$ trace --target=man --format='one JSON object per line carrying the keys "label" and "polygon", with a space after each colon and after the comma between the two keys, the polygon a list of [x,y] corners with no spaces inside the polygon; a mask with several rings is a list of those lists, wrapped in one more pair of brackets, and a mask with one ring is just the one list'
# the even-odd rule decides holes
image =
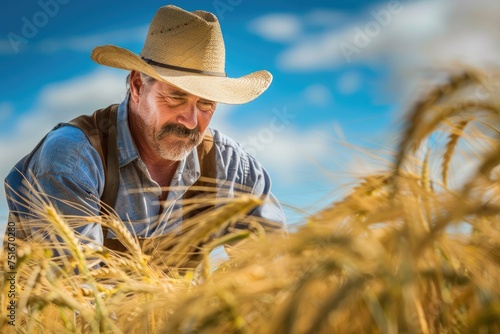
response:
{"label": "man", "polygon": [[[96,216],[103,212],[100,199],[113,208],[122,220],[132,223],[130,228],[138,237],[147,238],[168,234],[181,228],[185,214],[179,214],[188,194],[199,185],[200,176],[207,176],[205,170],[218,181],[208,191],[218,197],[232,197],[243,191],[262,198],[264,202],[248,214],[262,221],[284,227],[285,217],[278,202],[271,192],[271,180],[263,167],[238,144],[215,129],[209,129],[209,124],[218,103],[241,104],[253,100],[266,90],[272,79],[268,71],[259,71],[240,78],[228,78],[224,72],[225,62],[224,44],[218,20],[213,14],[202,11],[188,12],[174,6],[165,6],[158,10],[151,23],[142,52],[138,55],[120,47],[109,45],[95,47],[91,56],[97,63],[131,71],[128,79],[129,91],[124,101],[117,107],[108,107],[105,122],[79,119],[68,124],[61,124],[49,133],[32,152],[20,161],[6,178],[6,189],[10,211],[10,219],[23,222],[17,230],[18,237],[32,236],[38,227],[25,223],[37,215],[30,207],[33,198],[23,185],[26,181],[48,197],[62,214],[76,216],[88,215]],[[80,235],[101,244],[116,237],[111,230],[103,230],[100,224],[91,223],[75,228]],[[209,154],[200,154],[200,147],[208,147]],[[105,138],[109,146],[100,146]]]}

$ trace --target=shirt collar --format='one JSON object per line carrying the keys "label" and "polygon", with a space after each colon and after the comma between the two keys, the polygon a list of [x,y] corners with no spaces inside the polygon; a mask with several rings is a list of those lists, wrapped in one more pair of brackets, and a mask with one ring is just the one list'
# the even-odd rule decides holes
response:
{"label": "shirt collar", "polygon": [[128,107],[129,93],[125,98],[121,103],[118,108],[117,121],[117,134],[118,158],[119,166],[120,168],[124,166],[134,160],[140,158],[132,138],[128,123]]}
{"label": "shirt collar", "polygon": [[[128,122],[128,109],[129,93],[118,107],[117,124],[117,134],[118,158],[120,168],[137,159],[140,160],[140,156],[134,143],[131,134]],[[190,186],[199,178],[201,173],[198,155],[196,149],[193,149],[186,158],[181,161],[180,162],[174,177],[172,181],[180,185]]]}

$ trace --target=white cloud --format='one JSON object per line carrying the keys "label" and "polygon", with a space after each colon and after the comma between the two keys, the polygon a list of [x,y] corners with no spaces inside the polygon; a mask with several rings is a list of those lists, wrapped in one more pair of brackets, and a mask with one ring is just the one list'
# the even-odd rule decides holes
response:
{"label": "white cloud", "polygon": [[325,85],[319,84],[314,84],[309,86],[305,89],[303,93],[308,103],[312,105],[319,106],[325,106],[329,105],[332,101],[332,97],[329,89]]}
{"label": "white cloud", "polygon": [[310,71],[321,70],[327,68],[332,68],[345,62],[345,58],[339,50],[338,45],[345,39],[342,34],[334,33],[321,33],[304,38],[294,44],[288,49],[279,55],[277,60],[279,68],[285,71]]}
{"label": "white cloud", "polygon": [[337,91],[342,94],[347,95],[353,94],[362,88],[363,79],[360,73],[356,71],[348,71],[340,76],[337,83]]}
{"label": "white cloud", "polygon": [[[480,0],[472,2],[468,0],[425,0],[421,1],[400,2],[398,10],[383,18],[376,15],[389,10],[389,2],[370,9],[362,19],[352,17],[349,22],[341,27],[325,25],[323,29],[310,31],[304,29],[303,34],[290,41],[289,47],[280,54],[277,60],[279,68],[289,71],[313,71],[337,68],[347,65],[350,61],[363,63],[378,61],[387,62],[399,69],[412,69],[434,65],[445,65],[457,60],[480,66],[499,62],[500,46],[500,30],[496,13],[500,12],[500,2],[493,0]],[[358,50],[346,57],[341,48],[342,43],[351,45]],[[304,24],[310,21],[311,13],[306,13],[302,19]],[[363,39],[367,39],[367,43],[356,43]],[[313,15],[318,16],[321,12],[315,11]]]}
{"label": "white cloud", "polygon": [[337,26],[346,20],[347,16],[340,12],[328,9],[314,9],[300,17],[296,15],[285,13],[281,13],[269,14],[256,19],[249,23],[249,30],[253,32],[261,37],[270,41],[279,42],[291,42],[296,40],[302,36],[304,31],[307,27],[333,27]]}
{"label": "white cloud", "polygon": [[255,156],[266,168],[273,172],[273,179],[292,184],[303,179],[305,170],[312,172],[312,166],[317,165],[319,166],[326,152],[331,151],[331,143],[326,137],[316,130],[302,131],[298,131],[292,128],[289,128],[275,135],[272,141],[266,144],[264,149],[256,152]]}
{"label": "white cloud", "polygon": [[78,77],[65,82],[61,82],[53,84],[47,86],[41,91],[35,108],[20,119],[16,125],[19,129],[19,133],[41,134],[47,132],[58,122],[67,121],[81,114],[89,114],[97,109],[110,104],[119,102],[124,97],[125,91],[125,72],[121,75],[116,74],[111,70],[99,70],[83,77]]}
{"label": "white cloud", "polygon": [[263,16],[251,22],[249,25],[250,30],[264,38],[272,41],[281,42],[287,42],[295,39],[301,33],[302,25],[300,18],[298,16],[289,14],[271,14],[269,15]]}

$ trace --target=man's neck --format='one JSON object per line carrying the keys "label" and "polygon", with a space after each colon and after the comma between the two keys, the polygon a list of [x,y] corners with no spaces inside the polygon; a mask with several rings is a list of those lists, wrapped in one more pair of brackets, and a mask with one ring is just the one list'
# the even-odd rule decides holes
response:
{"label": "man's neck", "polygon": [[145,164],[152,179],[158,183],[162,187],[168,187],[177,169],[179,162],[177,161],[166,160],[156,156],[150,153],[149,147],[144,147],[144,143],[138,142],[136,145],[141,159]]}
{"label": "man's neck", "polygon": [[146,161],[145,163],[150,174],[152,179],[158,183],[162,187],[166,187],[170,186],[171,181],[173,178],[178,166],[178,162],[174,162],[170,165],[166,165],[148,164]]}
{"label": "man's neck", "polygon": [[146,155],[143,157],[141,153],[139,153],[143,162],[144,162],[152,179],[159,184],[162,189],[162,195],[160,196],[160,200],[166,200],[169,191],[168,187],[169,187],[177,169],[179,163],[178,161],[160,160],[155,160],[151,159]]}

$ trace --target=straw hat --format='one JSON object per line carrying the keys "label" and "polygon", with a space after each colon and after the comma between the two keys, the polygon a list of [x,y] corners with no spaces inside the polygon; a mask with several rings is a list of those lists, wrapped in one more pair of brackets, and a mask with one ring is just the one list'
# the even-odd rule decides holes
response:
{"label": "straw hat", "polygon": [[258,71],[239,78],[228,78],[225,73],[225,49],[222,34],[218,20],[214,14],[203,11],[189,12],[175,6],[169,5],[160,8],[156,13],[150,25],[144,46],[141,53],[137,55],[126,49],[112,45],[97,46],[92,52],[91,58],[96,62],[103,65],[129,70],[137,70],[158,80],[166,82],[197,96],[218,102],[230,104],[241,104],[253,100],[266,90],[272,79],[272,75],[266,71]]}

